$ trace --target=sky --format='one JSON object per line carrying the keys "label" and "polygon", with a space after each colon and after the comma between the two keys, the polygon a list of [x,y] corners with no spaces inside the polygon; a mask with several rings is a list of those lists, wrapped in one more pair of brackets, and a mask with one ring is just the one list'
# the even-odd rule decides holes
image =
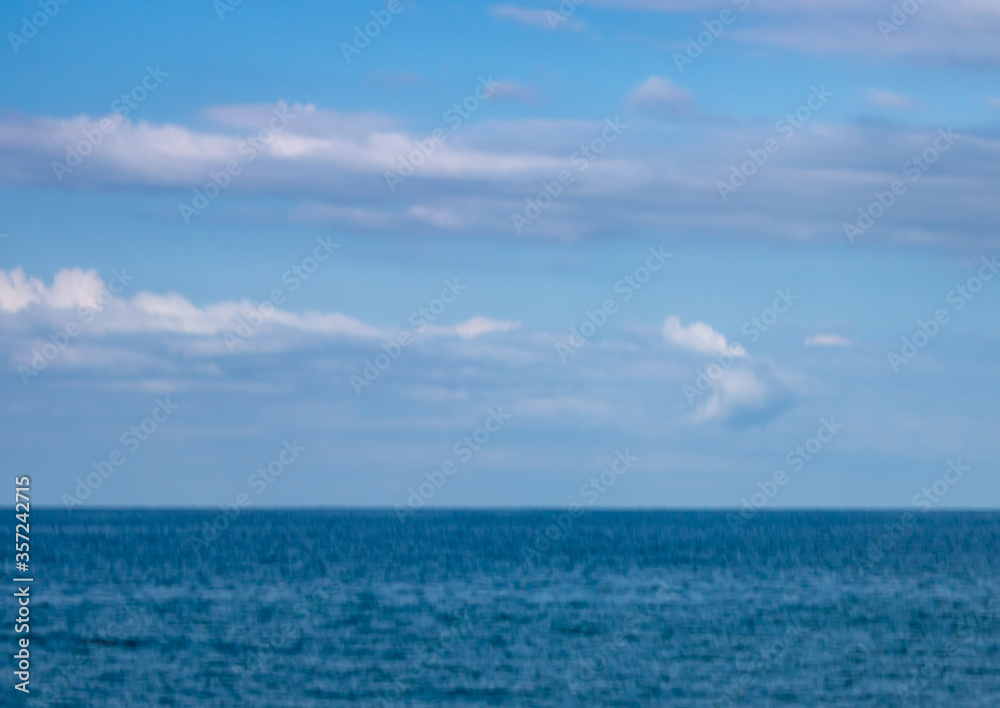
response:
{"label": "sky", "polygon": [[276,3],[197,0],[166,4],[11,1],[3,5],[0,67],[0,469],[30,477],[36,504],[72,508],[116,506],[380,506],[398,510],[469,506],[728,508],[745,512],[793,507],[997,508],[999,496],[1000,219],[1000,7],[986,0],[893,3],[876,0],[591,0],[505,4],[440,2]]}

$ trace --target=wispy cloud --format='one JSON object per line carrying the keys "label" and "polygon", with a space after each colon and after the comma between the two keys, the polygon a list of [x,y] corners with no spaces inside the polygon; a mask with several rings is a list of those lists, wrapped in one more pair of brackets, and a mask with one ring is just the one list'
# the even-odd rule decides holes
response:
{"label": "wispy cloud", "polygon": [[552,30],[560,29],[577,32],[585,30],[587,25],[582,21],[572,18],[568,18],[551,9],[533,8],[511,5],[491,5],[488,12],[494,17],[511,20],[530,27],[541,28]]}
{"label": "wispy cloud", "polygon": [[494,102],[511,101],[516,101],[528,104],[538,104],[540,101],[540,96],[537,90],[531,86],[520,82],[504,80],[493,81],[491,85],[492,91],[489,100]]}
{"label": "wispy cloud", "polygon": [[380,87],[388,90],[395,89],[425,86],[429,84],[429,80],[418,74],[406,71],[374,74],[372,77],[373,82]]}
{"label": "wispy cloud", "polygon": [[913,99],[902,94],[872,88],[867,90],[866,95],[868,99],[872,104],[885,108],[903,110],[913,110],[919,107],[919,103]]}
{"label": "wispy cloud", "polygon": [[690,92],[676,85],[669,79],[654,75],[650,77],[630,92],[627,98],[627,106],[670,117],[685,116],[693,115],[695,109],[694,98]]}
{"label": "wispy cloud", "polygon": [[[524,206],[520,195],[537,193],[540,183],[573,166],[573,155],[602,132],[604,121],[525,119],[472,122],[462,127],[461,139],[440,143],[403,186],[390,193],[384,177],[428,135],[401,129],[399,120],[381,114],[347,113],[300,105],[298,117],[242,170],[220,199],[213,218],[226,219],[226,204],[248,196],[273,196],[285,219],[379,232],[511,234],[510,214]],[[628,142],[588,163],[587,173],[561,195],[559,205],[533,226],[535,235],[566,240],[661,227],[682,235],[717,234],[780,240],[841,239],[854,207],[897,177],[917,146],[930,144],[939,126],[895,126],[809,123],[795,133],[796,148],[781,163],[754,176],[754,200],[736,200],[723,211],[718,208],[716,183],[736,156],[774,136],[770,126],[751,123],[706,121],[683,126],[685,139],[663,144],[636,118]],[[263,125],[275,105],[215,107],[206,113],[220,128],[198,129],[184,125],[122,122],[83,166],[59,183],[50,167],[84,131],[95,129],[100,119],[81,116],[62,120],[10,114],[0,120],[0,182],[1,186],[114,192],[147,189],[170,199],[165,206],[175,208],[235,156],[250,126]],[[994,199],[1000,139],[985,131],[966,130],[969,135],[921,178],[922,199],[901,198],[877,228],[880,238],[891,243],[931,243],[957,248],[994,248],[999,241],[992,226],[1000,217],[1000,204]],[[653,76],[632,97],[645,105],[684,105],[685,91]]]}
{"label": "wispy cloud", "polygon": [[817,334],[807,337],[804,341],[804,345],[812,347],[848,347],[853,345],[853,341],[849,338],[835,334]]}
{"label": "wispy cloud", "polygon": [[[39,279],[26,276],[21,268],[9,271],[0,270],[0,311],[15,315],[26,323],[44,327],[64,321],[80,307],[99,308],[100,317],[93,317],[88,330],[95,333],[112,334],[158,333],[210,338],[215,346],[201,347],[202,351],[225,350],[221,336],[258,319],[261,323],[249,325],[260,330],[260,341],[268,340],[288,343],[287,334],[294,333],[365,340],[387,338],[397,333],[395,328],[374,326],[342,313],[310,311],[300,314],[272,306],[267,308],[250,300],[230,300],[199,307],[178,293],[159,294],[141,291],[130,298],[111,296],[99,303],[100,294],[106,291],[105,283],[94,270],[64,269],[56,274],[50,286]],[[493,333],[514,331],[522,327],[520,322],[476,316],[452,326],[436,324],[421,327],[420,334],[426,337],[451,337],[470,339]],[[0,320],[0,330],[11,324],[13,320]]]}
{"label": "wispy cloud", "polygon": [[1000,63],[1000,45],[994,40],[1000,28],[1000,6],[988,0],[961,0],[945,3],[913,3],[911,12],[901,9],[899,4],[874,3],[867,0],[846,0],[836,3],[824,3],[811,0],[741,0],[734,4],[731,0],[590,0],[595,5],[622,10],[667,13],[716,13],[739,6],[743,9],[752,8],[752,25],[731,29],[727,37],[749,42],[787,48],[807,53],[841,52],[873,56],[909,58],[936,64],[944,62]]}
{"label": "wispy cloud", "polygon": [[764,407],[771,395],[771,389],[752,370],[745,368],[738,368],[729,372],[716,382],[706,401],[696,408],[693,418],[695,423],[702,423],[713,420],[724,420],[729,418],[735,413],[746,409],[757,410]]}

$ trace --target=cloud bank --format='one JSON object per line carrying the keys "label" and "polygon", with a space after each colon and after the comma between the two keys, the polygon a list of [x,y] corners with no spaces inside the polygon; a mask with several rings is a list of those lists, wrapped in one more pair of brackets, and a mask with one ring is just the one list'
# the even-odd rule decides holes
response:
{"label": "cloud bank", "polygon": [[[517,119],[471,123],[427,154],[420,154],[429,137],[405,130],[393,117],[367,113],[349,113],[280,104],[218,107],[206,112],[218,130],[124,120],[72,173],[57,179],[53,170],[102,120],[85,116],[63,119],[10,115],[0,120],[0,186],[107,192],[145,190],[163,200],[165,218],[182,219],[182,204],[194,203],[198,194],[223,194],[211,200],[211,219],[236,218],[229,207],[256,196],[277,199],[285,220],[384,233],[517,236],[510,219],[566,170],[575,177],[543,215],[523,230],[532,237],[574,239],[666,229],[681,236],[724,235],[763,240],[844,240],[845,230],[888,184],[937,139],[940,126],[910,127],[819,123],[816,117],[796,132],[793,145],[776,155],[723,204],[716,188],[751,151],[775,135],[773,125],[708,120],[680,125],[684,140],[658,140],[658,123],[627,116],[625,137],[589,160],[581,157],[606,129],[604,121]],[[935,244],[951,248],[984,250],[1000,244],[994,225],[1000,220],[1000,205],[994,197],[1000,174],[1000,138],[984,132],[962,134],[865,238],[905,244]],[[654,76],[633,92],[631,102],[656,107],[684,105],[685,92]],[[296,116],[248,159],[252,139],[277,111]],[[387,177],[406,159],[421,160],[404,183],[389,188]],[[240,205],[243,216],[257,208],[252,200]],[[231,161],[240,173],[223,176]]]}

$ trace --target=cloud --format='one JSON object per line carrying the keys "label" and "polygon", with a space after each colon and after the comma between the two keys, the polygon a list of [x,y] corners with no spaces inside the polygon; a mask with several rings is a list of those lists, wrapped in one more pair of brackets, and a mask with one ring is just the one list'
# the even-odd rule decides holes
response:
{"label": "cloud", "polygon": [[908,13],[899,8],[902,3],[881,3],[868,0],[844,0],[834,3],[811,0],[717,0],[589,0],[595,5],[626,11],[716,15],[724,10],[735,11],[739,20],[727,32],[727,38],[791,49],[806,53],[839,52],[904,59],[914,59],[927,63],[1000,63],[1000,44],[994,40],[1000,28],[1000,6],[990,0],[959,0],[943,3],[915,3],[916,12]]}
{"label": "cloud", "polygon": [[466,321],[451,327],[430,326],[426,330],[431,333],[452,336],[456,336],[466,339],[474,338],[486,334],[497,332],[507,332],[521,328],[521,323],[507,320],[498,320],[480,316],[476,316]]}
{"label": "cloud", "polygon": [[698,426],[713,421],[724,421],[737,426],[765,423],[786,408],[791,397],[789,387],[771,365],[753,361],[741,345],[729,345],[724,335],[703,322],[693,322],[684,327],[677,315],[670,315],[665,320],[662,330],[664,338],[674,346],[704,355],[714,355],[714,359],[699,368],[697,379],[684,385],[685,396],[690,404],[700,400],[688,420]]}
{"label": "cloud", "polygon": [[694,102],[692,94],[686,90],[679,87],[669,79],[653,75],[629,93],[626,103],[631,107],[650,112],[672,117],[694,114]]}
{"label": "cloud", "polygon": [[491,84],[492,91],[489,100],[498,102],[505,101],[515,101],[530,104],[536,104],[540,102],[540,98],[536,89],[528,85],[519,82],[511,81],[493,81]]}
{"label": "cloud", "polygon": [[853,340],[843,336],[835,334],[817,334],[807,337],[804,341],[805,346],[818,347],[848,347],[853,345]]}
{"label": "cloud", "polygon": [[424,86],[430,83],[426,78],[418,74],[406,71],[400,71],[392,73],[377,73],[372,75],[372,81],[381,88],[388,90]]}
{"label": "cloud", "polygon": [[576,32],[583,31],[587,27],[584,22],[564,15],[551,9],[529,8],[512,5],[491,5],[488,12],[494,17],[512,20],[527,26],[552,30],[563,29]]}
{"label": "cloud", "polygon": [[912,110],[918,108],[919,104],[914,100],[904,95],[872,88],[867,90],[866,94],[869,101],[873,104],[884,108],[904,110]]}
{"label": "cloud", "polygon": [[[118,335],[150,334],[183,336],[197,340],[187,351],[211,354],[226,351],[225,336],[236,336],[242,340],[235,351],[284,349],[294,345],[302,335],[368,341],[391,338],[401,330],[370,325],[343,313],[310,311],[298,313],[280,309],[270,303],[256,304],[249,300],[229,300],[198,307],[178,293],[157,294],[141,291],[130,298],[114,296],[94,270],[64,269],[56,274],[51,285],[25,275],[21,268],[8,271],[0,270],[0,310],[18,319],[0,319],[0,330],[18,324],[41,331],[61,331],[68,322],[75,322],[85,334]],[[476,316],[455,325],[430,325],[414,331],[416,338],[440,337],[467,340],[490,334],[511,332],[522,327],[520,322]],[[113,289],[121,291],[128,285],[117,283]]]}
{"label": "cloud", "polygon": [[831,12],[821,12],[813,8],[793,9],[791,13],[747,32],[735,32],[736,36],[750,41],[761,42],[805,52],[838,52],[903,59],[913,59],[928,64],[955,63],[971,64],[1000,62],[1000,46],[993,40],[1000,29],[1000,17],[996,4],[979,0],[966,0],[952,3],[926,3],[912,16],[879,4],[867,3],[867,7],[850,7],[848,3],[838,6]]}
{"label": "cloud", "polygon": [[[8,356],[12,370],[38,366],[47,370],[45,385],[144,391],[243,391],[257,396],[314,388],[319,378],[323,387],[350,390],[349,379],[403,330],[366,323],[345,313],[262,308],[247,300],[233,299],[198,305],[180,294],[128,290],[105,301],[98,315],[84,322],[75,305],[105,291],[106,285],[93,271],[66,269],[47,282],[18,271],[0,271],[0,282],[5,284],[0,315],[0,352]],[[393,369],[390,382],[378,384],[390,396],[406,396],[407,391],[429,386],[456,393],[455,400],[503,393],[525,404],[524,411],[564,422],[571,419],[616,426],[649,425],[644,409],[677,423],[747,425],[770,421],[789,400],[788,389],[770,369],[731,347],[724,336],[705,323],[682,325],[676,315],[666,318],[663,337],[677,348],[671,351],[655,338],[611,337],[590,344],[590,354],[575,367],[561,367],[551,351],[556,334],[523,331],[520,321],[477,315],[451,325],[439,321],[411,334],[415,344],[406,346],[405,363]],[[717,355],[727,350],[733,365],[686,407],[683,396],[654,397],[650,381],[678,387],[691,381],[691,356]],[[38,353],[46,346],[54,352],[52,333],[64,332],[71,320],[81,327],[46,365]],[[239,335],[252,332],[234,347],[228,347],[226,336]],[[587,382],[587,397],[580,398],[580,382]],[[636,391],[645,403],[636,409]]]}
{"label": "cloud", "polygon": [[737,346],[730,348],[724,335],[716,331],[708,324],[701,322],[694,322],[686,327],[681,325],[679,317],[675,315],[669,315],[663,324],[662,333],[666,340],[676,346],[698,352],[713,354],[728,352],[735,356],[744,356],[745,352]]}
{"label": "cloud", "polygon": [[[869,204],[873,192],[901,176],[904,163],[937,138],[937,126],[898,126],[809,123],[796,132],[796,150],[756,173],[752,185],[721,208],[717,188],[737,155],[773,136],[773,126],[758,122],[702,121],[678,125],[679,139],[663,143],[648,122],[628,120],[628,140],[618,141],[579,172],[571,157],[609,128],[603,120],[536,119],[468,121],[456,137],[436,146],[402,183],[388,187],[386,176],[430,141],[426,133],[408,132],[393,118],[379,114],[347,113],[302,106],[289,108],[297,117],[238,173],[211,206],[213,220],[242,219],[260,209],[261,196],[273,201],[269,215],[280,209],[278,218],[378,233],[516,235],[510,218],[563,170],[570,170],[575,182],[524,231],[532,236],[564,240],[661,229],[686,237],[719,235],[790,241],[844,238],[844,223],[855,219],[858,207]],[[276,109],[275,105],[221,106],[205,112],[216,126],[201,130],[177,124],[121,123],[79,168],[59,182],[52,173],[52,162],[65,160],[66,150],[100,122],[84,116],[60,119],[9,114],[0,118],[0,186],[113,192],[146,190],[155,195],[166,218],[180,219],[179,204],[192,201],[192,188],[202,186],[239,154],[240,143]],[[985,130],[969,129],[919,180],[893,207],[865,236],[885,242],[932,244],[985,251],[1000,244],[994,225],[1000,220],[1000,205],[994,197],[999,176],[1000,138]],[[675,95],[659,78],[641,96]]]}
{"label": "cloud", "polygon": [[57,309],[69,309],[93,304],[104,289],[104,283],[95,270],[65,269],[58,272],[55,276],[51,286],[46,286],[40,279],[27,277],[22,268],[15,268],[9,271],[0,270],[0,312],[16,313],[36,304],[45,307]]}
{"label": "cloud", "polygon": [[[110,117],[57,119],[12,116],[0,120],[0,156],[13,158],[0,164],[0,184],[28,183],[65,187],[126,185],[191,187],[205,184],[231,160],[243,164],[226,190],[240,189],[304,187],[321,175],[334,180],[330,191],[340,190],[359,175],[376,177],[379,192],[388,192],[383,175],[428,138],[423,134],[408,134],[387,117],[368,113],[346,113],[280,103],[273,105],[222,106],[206,110],[207,116],[226,130],[197,130],[174,124],[154,124],[121,120],[74,172],[56,177],[51,162],[68,163],[67,156],[89,134],[100,133],[100,122]],[[494,151],[487,147],[458,146],[448,143],[438,146],[420,167],[420,175],[502,181],[517,176],[541,176],[564,167],[565,159],[508,149]],[[268,126],[273,111],[285,109],[294,116],[287,128],[256,148],[246,140]],[[287,177],[288,168],[295,168],[295,176]]]}
{"label": "cloud", "polygon": [[729,371],[715,382],[707,400],[696,408],[693,418],[694,423],[702,423],[715,419],[725,420],[741,409],[761,409],[769,398],[771,391],[767,384],[757,378],[752,369],[738,368]]}
{"label": "cloud", "polygon": [[696,407],[689,422],[699,425],[715,422],[738,428],[742,428],[768,424],[795,403],[807,389],[802,378],[783,373],[767,362],[752,362],[744,359],[738,361],[714,380],[705,400]]}

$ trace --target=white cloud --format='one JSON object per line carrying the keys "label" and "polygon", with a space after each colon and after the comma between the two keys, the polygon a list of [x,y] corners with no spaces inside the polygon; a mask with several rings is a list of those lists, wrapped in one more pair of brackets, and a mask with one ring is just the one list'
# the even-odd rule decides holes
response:
{"label": "white cloud", "polygon": [[460,337],[464,339],[468,339],[496,332],[507,332],[521,328],[521,323],[507,320],[499,320],[480,316],[477,316],[451,327],[431,326],[426,329],[428,333]]}
{"label": "white cloud", "polygon": [[905,95],[872,88],[867,90],[866,94],[870,102],[876,105],[884,108],[904,110],[912,110],[918,107],[918,103]]}
{"label": "white cloud", "polygon": [[[570,156],[609,127],[602,121],[525,119],[469,121],[458,135],[438,146],[403,184],[390,191],[385,176],[428,135],[404,130],[386,116],[302,107],[296,118],[252,163],[247,163],[211,207],[215,218],[244,218],[262,207],[247,196],[275,198],[280,219],[385,233],[514,235],[511,215],[522,211],[544,182],[575,166]],[[837,125],[812,121],[796,134],[796,151],[754,177],[753,198],[736,199],[720,210],[717,188],[721,166],[774,133],[767,124],[705,121],[685,127],[686,133],[665,144],[649,134],[650,123],[628,120],[629,140],[617,143],[589,165],[543,216],[526,227],[531,236],[568,240],[616,232],[663,229],[685,234],[726,235],[789,240],[842,239],[844,219],[877,188],[897,176],[916,146],[931,145],[937,126]],[[105,191],[150,189],[168,213],[235,155],[243,135],[227,132],[270,116],[275,106],[229,106],[209,110],[211,119],[228,127],[222,130],[123,122],[78,169],[59,183],[52,174],[51,162],[64,159],[66,146],[98,121],[83,117],[61,120],[11,114],[0,118],[0,186]],[[996,248],[1000,203],[995,198],[1000,140],[985,131],[967,130],[920,182],[927,187],[921,199],[901,199],[877,228],[879,238],[891,243],[928,243],[981,250]],[[661,82],[647,95],[672,94]]]}
{"label": "white cloud", "polygon": [[494,17],[513,20],[527,26],[553,30],[562,29],[578,32],[587,28],[584,22],[564,15],[552,9],[530,8],[512,5],[491,5],[488,12]]}
{"label": "white cloud", "polygon": [[677,347],[709,355],[729,354],[731,358],[718,358],[699,371],[699,379],[692,385],[688,384],[689,404],[701,399],[690,418],[691,423],[700,424],[713,421],[728,421],[741,422],[765,420],[780,409],[779,403],[788,393],[788,387],[772,367],[751,361],[742,345],[729,345],[724,335],[703,322],[693,322],[684,327],[676,315],[670,315],[665,320],[662,331],[665,338]]}
{"label": "white cloud", "polygon": [[[117,297],[106,291],[104,282],[95,272],[64,268],[55,275],[52,285],[27,276],[20,268],[9,271],[0,270],[0,310],[47,326],[60,325],[80,319],[76,311],[81,305],[96,308],[100,312],[83,319],[85,332],[106,334],[154,333],[216,338],[191,350],[212,353],[219,350],[224,333],[235,333],[241,321],[254,321],[263,313],[262,322],[254,327],[254,343],[272,347],[271,340],[281,341],[285,333],[297,333],[329,337],[342,337],[360,340],[387,339],[398,333],[394,328],[379,328],[338,312],[292,312],[267,305],[256,305],[249,300],[224,301],[199,307],[177,293],[158,294],[141,291],[130,298]],[[432,325],[416,332],[421,336],[472,339],[488,334],[514,331],[522,327],[520,322],[475,316],[454,326]],[[98,297],[102,292],[106,295],[99,302]]]}
{"label": "white cloud", "polygon": [[669,79],[653,75],[629,93],[627,100],[628,105],[635,108],[672,116],[691,114],[694,109],[694,101],[691,93],[675,84]]}
{"label": "white cloud", "polygon": [[27,277],[22,268],[15,268],[9,271],[0,270],[0,311],[12,313],[16,313],[34,304],[56,309],[67,309],[92,304],[104,288],[104,284],[95,270],[65,269],[58,272],[55,276],[51,286],[46,286],[40,279]]}
{"label": "white cloud", "polygon": [[843,336],[835,334],[817,334],[807,337],[804,341],[805,346],[820,347],[848,347],[853,345],[853,340]]}
{"label": "white cloud", "polygon": [[740,409],[759,409],[769,401],[772,392],[769,386],[758,378],[753,371],[747,368],[736,368],[726,372],[722,377],[715,381],[712,390],[707,400],[696,408],[693,419],[695,423],[703,423],[714,419],[721,420],[727,419]]}
{"label": "white cloud", "polygon": [[663,336],[671,343],[676,346],[694,351],[712,354],[728,352],[735,356],[744,356],[745,352],[741,348],[729,347],[724,335],[716,331],[708,324],[701,322],[693,322],[686,327],[681,325],[679,317],[675,315],[669,315],[664,322],[662,329]]}
{"label": "white cloud", "polygon": [[724,10],[732,10],[742,19],[727,32],[727,37],[814,53],[837,51],[869,55],[912,58],[929,62],[1000,62],[1000,44],[995,41],[1000,28],[1000,5],[993,0],[956,0],[940,3],[914,3],[917,11],[911,14],[899,9],[901,3],[875,2],[868,0],[843,0],[834,3],[818,0],[695,0],[589,0],[596,5],[624,10],[682,13],[717,14]]}
{"label": "white cloud", "polygon": [[[405,133],[385,117],[367,113],[346,114],[298,104],[287,109],[295,118],[250,158],[244,138],[266,126],[276,107],[271,105],[221,106],[206,111],[210,118],[239,133],[202,131],[179,125],[120,121],[76,170],[57,179],[51,163],[66,162],[67,149],[81,143],[84,133],[98,131],[102,117],[61,119],[13,116],[0,120],[0,156],[21,157],[21,161],[0,166],[0,183],[36,183],[74,187],[97,184],[193,187],[210,181],[209,173],[222,171],[227,162],[237,160],[241,170],[227,189],[251,189],[266,186],[285,188],[328,181],[339,191],[363,174],[376,178],[380,190],[387,191],[384,172],[396,168],[399,158],[413,152],[427,135]],[[498,150],[485,144],[479,149],[450,141],[435,148],[420,165],[419,175],[433,177],[472,178],[495,181],[546,176],[567,166],[565,156],[523,152],[512,146]],[[286,169],[295,167],[295,176],[289,179]],[[26,151],[36,153],[29,159],[24,157]]]}

